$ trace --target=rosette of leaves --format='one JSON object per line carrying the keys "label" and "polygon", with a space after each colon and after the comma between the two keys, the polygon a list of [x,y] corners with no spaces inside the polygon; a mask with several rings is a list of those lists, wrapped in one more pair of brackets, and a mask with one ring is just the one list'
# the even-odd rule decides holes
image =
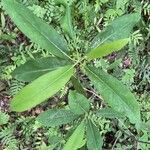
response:
{"label": "rosette of leaves", "polygon": [[[88,50],[78,58],[73,58],[73,56],[67,45],[67,41],[64,39],[62,35],[59,35],[53,27],[47,24],[42,20],[34,15],[31,11],[20,3],[15,0],[3,0],[2,2],[3,8],[8,14],[17,26],[26,36],[39,45],[44,49],[48,50],[52,53],[53,57],[43,58],[28,61],[23,65],[17,68],[13,73],[13,77],[19,80],[27,82],[31,82],[26,86],[12,99],[10,107],[12,111],[20,112],[25,111],[34,107],[51,97],[55,94],[70,81],[70,79],[75,73],[77,71],[76,66],[89,77],[90,81],[92,82],[95,89],[101,95],[103,99],[115,112],[122,113],[129,118],[130,122],[134,124],[139,127],[141,121],[140,116],[140,109],[138,104],[134,96],[127,87],[123,85],[120,81],[101,69],[97,69],[91,65],[89,65],[92,60],[97,58],[101,58],[113,52],[121,50],[129,41],[129,37],[132,30],[135,25],[140,19],[140,15],[136,13],[130,14],[125,15],[118,18],[111,22],[108,27],[107,27],[95,37],[89,46]],[[79,117],[83,112],[82,108],[76,109],[70,107],[70,110],[63,109],[55,111],[56,110],[49,110],[49,115],[42,115],[42,118],[46,121],[42,124],[46,124],[48,120],[52,117],[55,124],[48,124],[51,125],[58,125],[68,123],[73,120]],[[93,144],[98,145],[102,145],[96,139],[92,141],[93,136],[97,136],[97,129],[90,120],[87,121],[87,136],[90,140],[87,139],[87,144],[89,149],[91,149]],[[83,146],[85,142],[84,138],[84,123],[82,122],[77,128],[74,132],[69,141],[74,141],[79,133],[83,133],[80,136],[81,139],[79,145],[73,149],[77,149],[82,146]],[[76,144],[69,142],[66,147],[72,149],[71,146]],[[114,113],[107,113],[110,117]],[[57,116],[59,116],[58,118],[62,120],[56,120]],[[76,114],[78,110],[81,114]],[[76,97],[73,99],[78,100],[78,98]],[[89,110],[89,106],[85,109]],[[83,93],[82,89],[80,92]]]}

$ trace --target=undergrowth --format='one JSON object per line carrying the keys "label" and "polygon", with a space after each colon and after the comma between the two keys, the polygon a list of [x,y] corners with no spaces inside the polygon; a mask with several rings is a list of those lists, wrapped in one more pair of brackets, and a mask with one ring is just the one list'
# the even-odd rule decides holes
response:
{"label": "undergrowth", "polygon": [[[149,57],[150,35],[150,27],[149,23],[150,19],[150,5],[148,0],[139,1],[135,0],[91,0],[75,1],[73,22],[76,34],[76,38],[72,40],[68,36],[67,34],[63,32],[60,25],[62,16],[64,15],[64,7],[61,5],[56,5],[55,0],[18,0],[28,7],[33,13],[55,27],[59,33],[63,34],[67,40],[71,49],[75,47],[81,52],[87,49],[88,41],[92,40],[94,36],[108,25],[113,20],[119,16],[129,13],[133,11],[142,13],[142,19],[135,28],[133,33],[130,38],[130,42],[128,46],[124,48],[125,50],[120,52],[116,55],[115,53],[105,58],[94,61],[94,65],[98,68],[103,68],[119,79],[132,90],[138,99],[141,107],[142,121],[147,124],[147,131],[142,133],[140,139],[136,140],[132,137],[131,133],[134,133],[134,129],[130,128],[130,123],[126,122],[126,127],[122,125],[121,121],[115,120],[111,123],[109,119],[101,118],[91,115],[92,120],[95,121],[97,126],[101,129],[101,133],[105,138],[104,140],[106,144],[103,146],[107,149],[124,150],[133,149],[146,150],[150,149],[150,137],[150,99],[149,95],[150,87],[150,61]],[[8,112],[0,112],[0,149],[13,150],[21,149],[40,150],[52,150],[54,149],[61,150],[66,138],[69,136],[67,132],[71,127],[73,129],[76,124],[75,122],[68,126],[63,126],[60,128],[45,128],[35,121],[35,117],[46,108],[45,105],[52,108],[56,105],[59,109],[67,103],[58,100],[65,95],[68,91],[64,88],[59,96],[59,94],[54,97],[54,101],[47,104],[42,104],[42,108],[40,107],[26,113],[16,114],[8,110]],[[2,95],[8,95],[13,96],[26,85],[26,83],[18,81],[12,78],[11,74],[14,69],[24,63],[31,58],[35,59],[41,56],[46,57],[52,55],[47,51],[42,49],[37,45],[26,38],[10,20],[10,19],[1,8],[1,0],[0,2],[0,61],[0,80],[5,80],[7,86],[6,91],[2,92]],[[87,92],[91,95],[92,100],[98,99],[98,97],[93,89],[89,89]],[[100,108],[104,106],[97,100],[93,108]],[[82,81],[87,79],[83,76]],[[0,100],[4,97],[0,95]],[[1,106],[0,104],[0,110],[2,110]],[[120,127],[123,131],[118,129]]]}

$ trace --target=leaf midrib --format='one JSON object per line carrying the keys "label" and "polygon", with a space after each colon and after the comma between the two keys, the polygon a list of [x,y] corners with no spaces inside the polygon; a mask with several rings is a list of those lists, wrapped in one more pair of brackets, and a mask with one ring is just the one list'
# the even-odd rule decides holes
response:
{"label": "leaf midrib", "polygon": [[84,113],[88,113],[87,112],[84,108],[83,106],[82,108],[82,104],[80,100],[75,99],[76,104],[79,106]]}
{"label": "leaf midrib", "polygon": [[24,73],[17,73],[17,75],[19,75],[24,74],[22,75],[35,73],[42,72],[51,71],[56,70],[61,67],[56,67],[56,68],[42,69],[43,68],[36,70],[32,71],[28,71]]}

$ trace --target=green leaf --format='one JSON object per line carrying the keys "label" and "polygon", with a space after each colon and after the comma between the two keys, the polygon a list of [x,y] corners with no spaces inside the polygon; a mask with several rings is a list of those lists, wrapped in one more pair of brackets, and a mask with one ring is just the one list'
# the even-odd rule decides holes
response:
{"label": "green leaf", "polygon": [[129,39],[127,38],[125,39],[117,40],[113,42],[109,42],[105,44],[103,44],[90,51],[87,55],[88,58],[91,59],[99,58],[107,55],[113,52],[118,51],[124,47],[129,41]]}
{"label": "green leaf", "polygon": [[102,150],[103,141],[99,131],[97,127],[93,124],[91,120],[88,120],[87,123],[87,128],[86,132],[87,140],[87,144],[88,150]]}
{"label": "green leaf", "polygon": [[61,109],[51,109],[41,114],[37,117],[37,121],[41,123],[43,125],[48,127],[53,126],[57,126],[69,123],[78,118],[79,118],[79,115],[74,114],[74,113],[69,110]]}
{"label": "green leaf", "polygon": [[141,122],[140,126],[140,130],[149,132],[150,130],[150,121],[149,119],[146,123],[142,122]]}
{"label": "green leaf", "polygon": [[118,80],[112,76],[103,71],[103,70],[92,67],[86,67],[86,72],[94,86],[101,95],[106,102],[115,110],[122,113],[126,113],[124,114],[128,117],[132,123],[136,123],[140,122],[140,109],[138,103],[135,98],[133,94],[131,93],[129,89]]}
{"label": "green leaf", "polygon": [[113,51],[115,51],[119,50],[125,45],[128,43],[128,39],[132,30],[135,25],[139,20],[140,18],[139,14],[135,13],[126,15],[123,16],[118,18],[113,21],[112,22],[106,29],[97,35],[93,40],[87,54],[88,59],[98,58],[104,56],[108,55],[109,54]]}
{"label": "green leaf", "polygon": [[85,131],[85,123],[84,122],[80,122],[82,123],[78,126],[70,137],[66,144],[65,145],[63,149],[64,150],[77,150],[83,146],[84,142],[83,143],[84,139],[83,141],[84,137]]}
{"label": "green leaf", "polygon": [[71,79],[71,81],[76,91],[79,92],[79,93],[84,95],[85,96],[86,96],[86,92],[84,91],[83,87],[80,82],[76,77],[72,76]]}
{"label": "green leaf", "polygon": [[55,0],[56,5],[57,4],[61,4],[65,7],[65,11],[62,18],[61,17],[60,24],[64,32],[68,34],[72,39],[75,35],[73,27],[72,18],[73,18],[72,15],[72,8],[73,0],[68,0],[70,1],[66,0]]}
{"label": "green leaf", "polygon": [[116,111],[111,108],[102,108],[104,109],[100,109],[95,112],[96,114],[96,116],[108,118],[123,118],[126,116],[124,114]]}
{"label": "green leaf", "polygon": [[72,10],[70,5],[67,5],[65,9],[65,13],[60,22],[61,24],[61,26],[64,31],[65,32],[72,38],[73,38],[75,34],[74,34],[72,21],[72,17],[71,10]]}
{"label": "green leaf", "polygon": [[69,56],[67,54],[68,50],[67,45],[65,41],[55,30],[55,29],[47,24],[42,20],[34,15],[31,11],[21,4],[14,0],[3,0],[2,3],[3,7],[20,30],[28,37],[34,42],[38,44],[44,49],[48,50],[53,54],[61,58],[68,59]]}
{"label": "green leaf", "polygon": [[12,74],[12,76],[18,80],[25,81],[25,82],[29,82],[34,80],[42,75],[46,74],[47,73],[57,69],[70,63],[68,61],[68,63],[64,60],[53,57],[48,57],[46,58],[34,59],[27,62],[19,67],[18,66]]}
{"label": "green leaf", "polygon": [[80,94],[75,91],[70,91],[69,94],[68,98],[69,100],[69,105],[70,109],[73,113],[78,114],[80,115],[88,112],[90,108],[90,104],[87,98],[84,96]]}
{"label": "green leaf", "polygon": [[69,66],[62,67],[54,71],[48,73],[42,76],[35,80],[30,84],[25,87],[15,96],[11,102],[11,110],[19,112],[24,111],[33,107],[34,107],[44,101],[48,98],[52,96],[58,92],[69,80],[71,76],[72,76],[74,71],[73,67],[69,65]]}

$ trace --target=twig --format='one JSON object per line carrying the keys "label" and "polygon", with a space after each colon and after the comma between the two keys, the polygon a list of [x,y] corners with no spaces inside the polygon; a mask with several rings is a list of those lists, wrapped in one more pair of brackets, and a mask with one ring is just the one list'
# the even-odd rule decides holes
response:
{"label": "twig", "polygon": [[86,91],[91,93],[100,99],[102,99],[102,97],[98,95],[95,91],[90,90],[86,88],[83,89],[86,90]]}
{"label": "twig", "polygon": [[113,145],[111,150],[114,150],[116,144],[120,136],[119,134],[120,130],[118,133],[118,135]]}

